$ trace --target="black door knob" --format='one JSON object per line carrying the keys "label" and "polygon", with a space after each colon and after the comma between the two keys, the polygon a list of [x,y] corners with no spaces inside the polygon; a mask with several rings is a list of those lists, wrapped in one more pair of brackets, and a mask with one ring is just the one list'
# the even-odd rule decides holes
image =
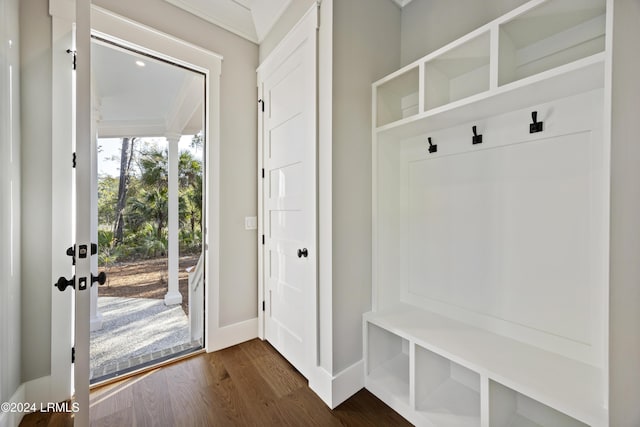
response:
{"label": "black door knob", "polygon": [[103,285],[106,281],[106,273],[104,272],[100,272],[97,276],[91,275],[92,280],[92,284],[97,281],[99,285]]}
{"label": "black door knob", "polygon": [[75,276],[71,279],[67,279],[64,277],[60,277],[56,283],[53,285],[56,287],[62,292],[68,287],[71,287],[75,289]]}
{"label": "black door knob", "polygon": [[298,249],[297,253],[299,258],[305,257],[305,259],[308,255],[308,251],[307,248],[302,248],[304,249]]}

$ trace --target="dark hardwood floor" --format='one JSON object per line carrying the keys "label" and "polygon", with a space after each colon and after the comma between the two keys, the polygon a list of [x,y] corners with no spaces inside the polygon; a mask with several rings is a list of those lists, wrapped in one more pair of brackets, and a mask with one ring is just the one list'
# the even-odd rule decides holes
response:
{"label": "dark hardwood floor", "polygon": [[[115,427],[134,426],[182,426],[186,427],[213,426],[402,426],[410,424],[369,392],[362,390],[332,411],[308,388],[306,380],[267,343],[256,339],[218,352],[203,354],[91,391],[91,426],[111,426]],[[66,414],[36,414],[25,416],[20,426],[72,427],[72,418]]]}

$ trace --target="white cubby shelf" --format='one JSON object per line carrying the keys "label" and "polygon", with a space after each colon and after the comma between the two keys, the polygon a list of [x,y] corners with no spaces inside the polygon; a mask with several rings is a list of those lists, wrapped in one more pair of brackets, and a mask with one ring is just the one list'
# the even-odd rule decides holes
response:
{"label": "white cubby shelf", "polygon": [[[372,178],[372,311],[363,315],[363,346],[366,388],[414,424],[433,427],[609,427],[609,326],[610,128],[611,53],[608,49],[610,0],[533,0],[372,84]],[[544,122],[543,131],[530,132],[531,120]],[[483,141],[471,140],[477,129]]]}
{"label": "white cubby shelf", "polygon": [[604,52],[593,55],[542,73],[484,92],[378,127],[375,131],[379,138],[399,140],[421,134],[448,128],[460,123],[471,122],[554,99],[566,97],[603,87],[604,77]]}
{"label": "white cubby shelf", "polygon": [[381,136],[400,137],[445,128],[455,123],[474,120],[509,111],[525,106],[580,93],[603,86],[606,12],[605,0],[534,0],[434,52],[421,58],[373,84],[374,100],[376,107],[374,127]]}
{"label": "white cubby shelf", "polygon": [[[370,343],[365,342],[366,368],[365,384],[368,388],[395,396],[389,384],[403,384],[403,399],[382,399],[415,424],[442,426],[480,426],[481,414],[480,395],[483,388],[488,393],[499,385],[535,401],[537,405],[552,408],[565,415],[566,421],[552,426],[602,425],[605,417],[602,392],[603,378],[601,370],[595,367],[446,317],[407,305],[399,305],[395,309],[382,312],[369,312],[364,315],[364,331],[378,331],[379,337],[385,337],[414,346],[413,359],[400,352],[386,360],[375,359],[379,366],[398,366],[397,355],[402,357],[402,369],[384,369],[384,376],[370,365],[372,357],[378,357]],[[459,376],[466,377],[463,382],[452,379],[453,375],[445,376],[448,389],[444,391],[439,413],[430,412],[424,404],[426,383],[432,383],[443,376],[442,372],[434,374],[438,367],[429,366],[429,361],[434,365],[451,365],[464,373]],[[491,392],[487,399],[487,404],[503,408],[511,400],[502,402],[503,394]],[[413,389],[409,389],[409,381],[405,376],[413,364],[416,373]],[[503,426],[496,421],[492,423],[489,405],[485,407],[490,426]],[[383,343],[377,342],[374,347],[385,347]],[[474,380],[478,384],[469,386]],[[454,407],[462,408],[455,412]],[[393,347],[388,340],[387,346]],[[408,405],[413,400],[414,406]]]}
{"label": "white cubby shelf", "polygon": [[367,366],[369,380],[372,387],[379,385],[377,392],[385,397],[386,401],[393,401],[398,405],[409,408],[409,392],[410,388],[409,381],[410,376],[409,357],[409,342],[398,335],[392,333],[385,329],[373,325],[367,331],[367,340],[372,351]]}

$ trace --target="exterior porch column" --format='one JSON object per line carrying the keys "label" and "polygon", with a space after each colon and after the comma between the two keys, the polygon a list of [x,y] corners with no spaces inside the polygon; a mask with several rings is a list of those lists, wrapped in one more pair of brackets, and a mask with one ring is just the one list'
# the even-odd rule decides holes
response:
{"label": "exterior porch column", "polygon": [[174,305],[182,303],[182,296],[179,291],[178,269],[179,253],[179,210],[178,187],[178,171],[179,155],[178,144],[181,134],[167,134],[166,138],[168,142],[168,290],[164,299],[165,305]]}

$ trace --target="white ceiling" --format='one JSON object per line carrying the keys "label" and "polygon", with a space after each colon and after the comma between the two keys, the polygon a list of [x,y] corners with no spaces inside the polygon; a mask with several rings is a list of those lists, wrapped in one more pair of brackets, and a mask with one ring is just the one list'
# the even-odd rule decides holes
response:
{"label": "white ceiling", "polygon": [[[171,133],[194,134],[202,129],[202,108],[204,96],[204,77],[197,73],[119,48],[96,42],[92,43],[92,75],[94,108],[98,134],[102,137],[163,136]],[[142,61],[144,66],[137,65],[136,61]]]}
{"label": "white ceiling", "polygon": [[[261,43],[292,1],[300,0],[165,0],[165,1],[230,31],[255,43]],[[413,0],[391,0],[402,7]]]}
{"label": "white ceiling", "polygon": [[297,0],[165,0],[165,1],[228,30],[255,43],[261,43],[264,38],[292,1]]}

